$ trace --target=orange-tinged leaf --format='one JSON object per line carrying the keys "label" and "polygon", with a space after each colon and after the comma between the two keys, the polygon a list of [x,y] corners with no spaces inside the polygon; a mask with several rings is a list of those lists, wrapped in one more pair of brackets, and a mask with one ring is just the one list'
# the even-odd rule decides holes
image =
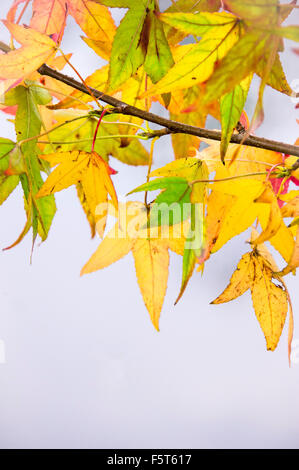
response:
{"label": "orange-tinged leaf", "polygon": [[[98,173],[101,177],[105,188],[108,193],[111,197],[112,202],[115,207],[117,208],[118,204],[117,199],[117,197],[114,186],[110,177],[110,170],[108,165],[96,152],[92,152],[92,158],[93,168],[94,166],[93,172],[97,167]],[[84,176],[84,181],[85,179],[85,174]]]}
{"label": "orange-tinged leaf", "polygon": [[253,281],[255,272],[254,267],[253,257],[252,253],[246,253],[241,259],[238,264],[236,270],[233,274],[228,285],[221,295],[216,298],[211,304],[218,304],[230,301],[240,296],[244,293],[251,288]]}
{"label": "orange-tinged leaf", "polygon": [[[280,59],[279,54],[277,53],[270,73],[266,81],[268,85],[277,90],[288,95],[292,95],[292,90],[286,78]],[[263,76],[269,56],[268,50],[265,55],[261,59],[261,60],[257,62],[255,68],[255,72],[261,77]]]}
{"label": "orange-tinged leaf", "polygon": [[8,21],[9,21],[14,23],[16,19],[16,13],[18,8],[21,3],[29,3],[30,0],[14,0],[12,5],[9,10],[6,17]]}
{"label": "orange-tinged leaf", "polygon": [[[234,199],[227,199],[228,208],[223,208],[223,204],[218,204],[220,196],[215,200],[214,207],[219,205],[220,210],[223,210],[223,215],[215,209],[218,215],[216,220],[221,222],[216,222],[217,231],[212,241],[211,252],[217,251],[228,241],[235,236],[241,233],[253,224],[258,215],[262,205],[257,203],[254,204],[254,200],[262,194],[265,188],[263,181],[249,177],[237,179],[217,182],[213,183],[213,189],[219,193],[223,193],[234,197]],[[220,162],[215,177],[215,181],[231,177],[231,170],[226,168]]]}
{"label": "orange-tinged leaf", "polygon": [[257,254],[254,257],[254,280],[252,288],[252,299],[254,308],[256,315],[266,339],[267,349],[274,351],[280,338],[285,321],[288,309],[287,295],[285,290],[272,282],[273,273],[270,267],[266,264],[261,256]]}
{"label": "orange-tinged leaf", "polygon": [[260,207],[259,209],[258,204],[253,204],[253,200],[248,198],[244,196],[237,199],[232,205],[231,209],[227,211],[226,215],[222,223],[217,240],[213,247],[211,251],[213,253],[217,251],[226,243],[231,239],[237,235],[243,232],[254,223],[259,213]]}
{"label": "orange-tinged leaf", "polygon": [[216,243],[224,220],[231,207],[235,201],[236,197],[232,195],[224,194],[216,190],[213,190],[208,197],[207,204],[206,229],[206,238],[205,247],[201,257],[198,261],[201,263],[205,262],[210,256],[210,255],[213,250]]}
{"label": "orange-tinged leaf", "polygon": [[32,18],[30,23],[30,27],[40,32],[48,35],[52,35],[54,34],[58,35],[63,33],[63,31],[67,14],[67,7],[66,2],[62,2],[61,0],[34,0],[32,10],[33,8],[33,13]]}
{"label": "orange-tinged leaf", "polygon": [[99,55],[105,59],[109,59],[116,28],[110,12],[107,7],[89,0],[72,0],[68,2],[70,13],[87,36],[88,37],[82,39]]}
{"label": "orange-tinged leaf", "polygon": [[108,164],[94,151],[90,153],[82,151],[73,151],[44,155],[39,156],[48,162],[53,166],[60,164],[52,172],[36,195],[37,199],[62,190],[74,184],[80,184],[78,195],[81,203],[91,227],[92,233],[94,233],[94,225],[101,221],[98,230],[99,234],[103,236],[106,221],[108,193],[110,195],[114,207],[117,208],[118,204],[116,192],[110,177],[110,170]]}
{"label": "orange-tinged leaf", "polygon": [[[199,137],[186,134],[172,134],[171,136],[175,157],[177,159],[184,157],[189,156],[194,152],[194,148],[198,148],[200,144],[200,140]],[[170,115],[170,119],[181,122],[185,124],[200,127],[204,127],[206,120],[206,115],[204,115],[200,112],[190,112],[177,115],[172,113]]]}
{"label": "orange-tinged leaf", "polygon": [[136,239],[128,237],[126,231],[122,230],[116,222],[114,227],[110,230],[97,249],[82,269],[81,271],[81,275],[93,272],[106,267],[117,261],[123,257],[128,254],[132,247]]}
{"label": "orange-tinged leaf", "polygon": [[2,92],[24,80],[36,70],[56,52],[56,43],[46,35],[27,27],[22,27],[4,20],[2,21],[15,39],[22,44],[21,48],[0,55],[0,80],[2,80],[3,87]]}
{"label": "orange-tinged leaf", "polygon": [[61,152],[53,154],[43,155],[39,157],[47,161],[53,166],[59,164],[49,176],[37,194],[37,197],[43,197],[65,189],[81,180],[83,172],[87,167],[91,155],[82,151],[74,151],[70,152]]}
{"label": "orange-tinged leaf", "polygon": [[[276,263],[272,255],[264,243],[262,243],[258,245],[255,245],[255,250],[258,254],[262,256],[264,261],[269,264],[269,267],[273,270],[271,271],[277,272],[278,268]],[[259,235],[258,231],[254,228],[252,228],[250,243],[254,243],[254,240],[257,239],[258,235]]]}
{"label": "orange-tinged leaf", "polygon": [[253,30],[244,35],[227,53],[207,83],[207,93],[205,98],[207,102],[220,98],[224,94],[231,91],[233,88],[255,70],[257,64],[271,46],[272,38],[269,32],[265,31]]}

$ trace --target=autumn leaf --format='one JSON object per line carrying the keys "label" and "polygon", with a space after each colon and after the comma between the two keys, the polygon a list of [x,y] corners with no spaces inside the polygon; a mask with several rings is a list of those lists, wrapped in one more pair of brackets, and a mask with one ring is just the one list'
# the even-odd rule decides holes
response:
{"label": "autumn leaf", "polygon": [[279,19],[280,15],[284,14],[284,13],[288,14],[293,9],[292,5],[279,5],[279,9],[274,2],[269,2],[269,0],[225,0],[225,6],[233,13],[249,22],[251,22],[258,26],[260,25],[265,28],[276,24]]}
{"label": "autumn leaf", "polygon": [[234,272],[228,285],[221,295],[216,298],[211,304],[218,304],[230,301],[242,295],[249,289],[250,289],[254,281],[255,269],[253,257],[253,253],[246,253],[241,259],[238,264],[235,272]]}
{"label": "autumn leaf", "polygon": [[296,270],[296,269],[299,265],[299,225],[297,225],[296,241],[294,247],[293,251],[287,266],[279,273],[282,277],[283,276],[291,272]]}
{"label": "autumn leaf", "polygon": [[[105,223],[107,211],[108,193],[115,207],[117,207],[117,196],[109,174],[110,173],[108,164],[94,151],[90,153],[82,151],[73,151],[71,152],[62,152],[39,156],[43,159],[49,162],[53,166],[57,166],[48,177],[36,196],[38,199],[53,194],[79,182],[81,183],[84,196],[79,199],[84,202],[83,207],[86,213],[89,212],[94,215],[96,224],[99,218],[103,218],[103,224],[100,233],[102,237],[105,227]],[[93,235],[96,231],[91,226]]]}
{"label": "autumn leaf", "polygon": [[[113,89],[123,83],[135,73],[138,68],[143,64],[146,56],[147,38],[148,30],[144,29],[145,22],[147,17],[147,9],[153,9],[153,0],[142,0],[134,8],[130,8],[125,16],[122,20],[117,30],[112,47],[109,76],[110,86]],[[127,8],[129,2],[125,3]]]}
{"label": "autumn leaf", "polygon": [[120,217],[120,222],[116,222],[115,226],[106,236],[94,254],[82,269],[81,274],[90,273],[99,269],[103,269],[124,256],[130,251],[133,253],[137,278],[143,299],[154,327],[159,331],[159,319],[167,287],[169,259],[168,248],[176,252],[182,254],[184,240],[171,235],[167,237],[162,235],[157,238],[156,232],[152,235],[152,230],[141,228],[146,225],[147,216],[147,212],[144,205],[140,203],[129,203],[124,209],[126,212],[126,225],[120,227],[122,217]]}
{"label": "autumn leaf", "polygon": [[[269,75],[266,80],[267,84],[277,91],[284,93],[288,95],[292,95],[292,90],[286,78],[280,59],[279,54],[277,53]],[[254,70],[261,78],[264,76],[264,72],[269,58],[269,51],[265,51],[265,53],[255,65]]]}
{"label": "autumn leaf", "polygon": [[244,255],[238,264],[236,270],[233,274],[229,284],[220,296],[215,299],[211,304],[218,304],[232,300],[242,295],[249,289],[251,290],[253,305],[257,319],[265,336],[268,350],[275,350],[282,332],[288,310],[288,303],[287,294],[283,286],[275,284],[274,280],[279,282],[279,277],[275,276],[273,271],[272,258],[264,245],[260,245],[251,252]]}
{"label": "autumn leaf", "polygon": [[110,12],[105,6],[90,0],[68,0],[68,6],[70,13],[87,36],[87,38],[82,37],[86,44],[92,48],[99,56],[109,60],[116,28]]}
{"label": "autumn leaf", "polygon": [[10,32],[14,39],[20,43],[22,47],[4,54],[0,55],[0,78],[3,88],[2,93],[21,82],[28,77],[53,55],[56,51],[56,43],[46,35],[27,27],[22,27],[3,19],[3,22]]}
{"label": "autumn leaf", "polygon": [[59,0],[34,0],[32,7],[32,17],[30,23],[30,27],[36,30],[49,36],[53,36],[58,38],[60,35],[62,36],[68,11],[67,4],[66,2],[62,2]]}
{"label": "autumn leaf", "polygon": [[[200,84],[185,90],[177,90],[171,93],[171,99],[168,108],[171,119],[189,125],[200,127],[204,127],[206,122],[207,115],[209,114],[219,120],[219,107],[218,102],[208,106],[203,106],[203,99],[205,92],[205,88],[204,84]],[[194,149],[198,148],[200,144],[200,138],[194,135],[182,134],[173,133],[171,136],[175,158],[181,158],[191,156],[194,154]],[[174,57],[175,59],[178,53],[174,53]]]}
{"label": "autumn leaf", "polygon": [[205,99],[208,102],[219,98],[230,91],[250,74],[254,71],[258,63],[264,55],[266,51],[271,49],[271,34],[266,31],[255,30],[246,33],[228,52],[216,69],[207,84],[207,93]]}
{"label": "autumn leaf", "polygon": [[252,74],[244,79],[241,83],[236,85],[232,91],[227,93],[220,98],[220,103],[221,128],[222,132],[220,150],[221,160],[224,161],[225,156],[233,131],[237,124],[239,120],[244,107],[251,82],[252,78]]}
{"label": "autumn leaf", "polygon": [[117,30],[113,44],[112,49],[109,74],[110,88],[114,89],[123,83],[133,75],[140,66],[144,64],[145,70],[154,84],[162,78],[173,64],[172,54],[164,32],[163,26],[158,16],[158,7],[154,0],[143,0],[137,3],[128,0],[127,2],[112,2],[113,6],[120,5],[130,8],[129,9]]}
{"label": "autumn leaf", "polygon": [[[276,349],[290,305],[288,347],[290,356],[293,331],[293,316],[290,297],[282,276],[295,272],[299,265],[299,192],[291,184],[299,185],[298,138],[294,146],[255,137],[254,131],[264,118],[263,97],[266,86],[293,98],[297,95],[289,85],[284,69],[284,39],[299,41],[299,26],[283,23],[296,6],[295,0],[284,3],[266,0],[172,0],[169,7],[156,0],[12,0],[5,23],[11,35],[10,45],[0,44],[0,74],[2,98],[0,108],[16,132],[16,142],[0,137],[0,206],[18,186],[23,190],[26,221],[20,234],[10,248],[18,244],[32,228],[33,247],[38,234],[43,242],[48,236],[56,210],[54,193],[74,185],[93,237],[97,233],[104,239],[82,270],[82,274],[102,269],[131,252],[134,258],[137,281],[152,322],[157,330],[168,281],[169,249],[182,256],[182,271],[177,302],[182,296],[195,269],[203,274],[207,260],[228,242],[251,228],[251,252],[243,255],[225,290],[214,300],[214,304],[228,302],[250,289],[255,313],[270,350]],[[57,55],[70,14],[83,33],[85,43],[107,63],[103,66],[98,60],[93,70],[77,70],[69,63],[72,53]],[[148,166],[146,182],[130,183],[126,190],[136,187],[129,193],[144,192],[145,203],[119,203],[111,177],[115,173],[111,157],[131,166]],[[152,171],[159,155],[156,140],[171,139],[174,160]],[[243,122],[248,90],[256,102],[250,124]],[[221,132],[199,129],[210,125],[210,116],[221,123]],[[265,245],[266,240],[285,262],[279,267]],[[59,73],[67,63],[80,80]],[[105,234],[108,215],[116,217],[116,225]],[[255,73],[259,78],[259,89],[250,86]],[[231,144],[229,140],[240,140],[245,136],[241,144]],[[210,135],[214,141],[198,136]],[[122,184],[122,165],[118,165]],[[264,150],[263,145],[278,151]],[[20,26],[26,20],[29,26]]]}
{"label": "autumn leaf", "polygon": [[239,30],[237,26],[238,22],[236,18],[232,17],[230,21],[223,23],[223,18],[227,19],[227,14],[223,13],[221,18],[217,13],[217,19],[214,26],[210,28],[208,32],[203,35],[202,39],[191,47],[186,48],[186,53],[181,58],[156,85],[149,90],[146,95],[151,95],[171,92],[178,89],[187,88],[199,83],[205,82],[213,73],[216,61],[221,60],[228,52],[238,40],[239,36]]}

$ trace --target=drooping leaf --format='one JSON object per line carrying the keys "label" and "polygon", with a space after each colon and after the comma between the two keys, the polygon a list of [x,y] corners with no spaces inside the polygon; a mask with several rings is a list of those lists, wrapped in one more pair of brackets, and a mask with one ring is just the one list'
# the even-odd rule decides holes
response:
{"label": "drooping leaf", "polygon": [[147,51],[144,65],[146,73],[149,75],[153,83],[155,83],[162,79],[163,77],[174,64],[173,57],[164,32],[163,25],[160,20],[155,11],[150,11],[147,16],[147,20],[149,23],[149,31]]}
{"label": "drooping leaf", "polygon": [[[278,91],[279,91],[288,95],[292,95],[292,90],[286,78],[280,59],[278,54],[276,54],[275,60],[269,75],[267,79],[267,84]],[[268,61],[269,51],[265,51],[265,55],[256,63],[254,70],[260,77],[263,77],[267,62]]]}
{"label": "drooping leaf", "polygon": [[116,28],[110,12],[106,6],[100,4],[90,0],[69,0],[68,5],[70,13],[74,18],[77,23],[87,36],[87,38],[83,37],[82,38],[86,43],[89,46],[101,57],[105,59],[109,59]]}
{"label": "drooping leaf", "polygon": [[287,295],[282,286],[276,284],[272,281],[273,275],[273,271],[258,253],[254,257],[254,279],[252,289],[252,299],[255,312],[258,320],[265,336],[268,350],[275,350],[282,332],[288,309]]}
{"label": "drooping leaf", "polygon": [[218,304],[230,301],[244,294],[247,290],[251,288],[254,280],[255,270],[254,262],[252,253],[246,253],[241,259],[238,264],[236,270],[231,277],[230,282],[221,295],[216,298],[211,304]]}
{"label": "drooping leaf", "polygon": [[105,267],[111,264],[127,254],[131,249],[134,257],[136,273],[139,286],[146,306],[150,315],[151,320],[155,328],[159,330],[159,318],[167,286],[169,257],[168,252],[168,248],[180,254],[182,253],[182,236],[178,237],[173,237],[168,231],[168,236],[162,234],[160,237],[152,236],[152,230],[142,228],[146,225],[147,216],[147,212],[144,205],[140,203],[128,203],[123,209],[126,213],[123,215],[119,214],[119,221],[117,221],[115,227],[108,233],[99,247],[82,269],[81,274],[89,273]]}
{"label": "drooping leaf", "polygon": [[147,51],[149,30],[150,24],[146,21],[149,11],[153,11],[154,7],[153,0],[147,0],[147,2],[139,2],[134,8],[130,8],[121,22],[117,30],[112,47],[109,75],[110,88],[114,89],[123,83],[133,75],[140,66],[144,63]]}
{"label": "drooping leaf", "polygon": [[203,37],[198,43],[186,48],[186,52],[159,82],[148,91],[147,95],[161,94],[171,92],[178,89],[187,88],[199,83],[205,82],[213,73],[216,61],[221,60],[236,43],[239,37],[239,31],[237,19],[235,21],[219,26],[212,27]]}
{"label": "drooping leaf", "polygon": [[[73,151],[71,152],[63,152],[45,155],[40,156],[53,166],[57,166],[48,177],[36,196],[37,198],[41,198],[62,190],[79,182],[81,183],[84,195],[84,199],[80,198],[80,202],[85,202],[96,223],[100,217],[106,216],[107,212],[108,193],[115,207],[117,207],[117,196],[109,174],[109,167],[105,161],[94,151],[90,153],[82,151]],[[103,235],[105,227],[104,223],[100,234]],[[84,209],[87,207],[83,204]]]}
{"label": "drooping leaf", "polygon": [[58,36],[62,34],[63,32],[68,11],[68,5],[66,1],[62,2],[59,0],[34,0],[32,7],[32,18],[30,22],[30,27],[40,32],[49,36],[53,35]]}

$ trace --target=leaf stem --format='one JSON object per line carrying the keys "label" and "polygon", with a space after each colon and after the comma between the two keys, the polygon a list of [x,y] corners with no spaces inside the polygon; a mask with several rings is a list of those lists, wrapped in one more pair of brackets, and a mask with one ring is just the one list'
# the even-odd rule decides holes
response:
{"label": "leaf stem", "polygon": [[[146,183],[148,183],[150,178],[151,169],[153,161],[153,157],[154,145],[156,141],[157,141],[159,137],[155,137],[151,142],[151,146],[150,150],[149,159],[148,169],[147,172]],[[144,202],[145,205],[148,210],[148,206],[147,199],[148,191],[145,191]]]}
{"label": "leaf stem", "polygon": [[94,148],[96,140],[98,130],[100,125],[103,118],[107,112],[107,109],[103,109],[97,123],[93,138],[91,150],[92,153],[94,150]]}
{"label": "leaf stem", "polygon": [[85,114],[87,115],[77,117],[70,120],[68,120],[56,126],[51,129],[50,130],[38,135],[30,137],[26,139],[19,141],[18,144],[20,146],[23,144],[28,142],[39,138],[49,134],[55,130],[63,126],[81,119],[86,119],[88,118],[88,114]]}

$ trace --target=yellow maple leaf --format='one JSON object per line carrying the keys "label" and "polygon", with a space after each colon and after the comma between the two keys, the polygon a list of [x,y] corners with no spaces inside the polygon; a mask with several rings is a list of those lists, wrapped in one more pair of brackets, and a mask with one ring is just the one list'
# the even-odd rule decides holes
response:
{"label": "yellow maple leaf", "polygon": [[251,291],[253,304],[256,315],[265,336],[268,350],[275,350],[281,335],[288,309],[288,303],[286,291],[281,286],[277,285],[272,281],[273,275],[273,271],[260,255],[257,253],[254,257],[254,279]]}
{"label": "yellow maple leaf", "polygon": [[251,288],[254,278],[254,270],[253,253],[246,253],[241,259],[238,264],[236,270],[233,274],[228,285],[221,295],[216,298],[211,304],[218,304],[230,301],[240,296],[244,293]]}
{"label": "yellow maple leaf", "polygon": [[[102,237],[104,231],[107,212],[107,202],[109,194],[115,207],[117,208],[117,196],[112,182],[110,176],[111,170],[107,163],[94,151],[90,153],[81,151],[58,152],[53,154],[43,155],[39,157],[49,162],[53,166],[60,165],[54,169],[36,195],[37,199],[62,190],[74,184],[81,183],[81,189],[83,193],[79,194],[84,209],[90,222],[90,217],[88,217],[88,212],[94,216],[95,223],[101,219],[102,224],[102,228],[98,230]],[[92,227],[92,233],[94,233],[94,228]]]}
{"label": "yellow maple leaf", "polygon": [[[146,95],[151,95],[171,92],[175,90],[187,88],[199,83],[205,82],[212,74],[217,60],[221,60],[238,40],[239,36],[239,30],[236,26],[237,22],[237,18],[226,13],[222,13],[216,17],[218,22],[222,22],[222,27],[212,27],[202,38],[198,43],[190,45],[185,45],[181,47],[184,52],[175,64],[162,79],[147,92]],[[229,17],[232,19],[227,24],[223,24],[223,19]]]}
{"label": "yellow maple leaf", "polygon": [[[218,304],[227,302],[236,298],[243,294],[250,288],[254,308],[256,316],[265,337],[268,350],[275,350],[282,332],[288,310],[288,294],[283,283],[280,278],[274,271],[277,271],[277,266],[272,256],[263,243],[259,245],[251,252],[247,253],[242,257],[225,290],[211,304]],[[257,238],[257,233],[254,228],[252,238]],[[292,337],[292,323],[290,329],[289,336]],[[280,286],[274,283],[273,280],[280,282]]]}
{"label": "yellow maple leaf", "polygon": [[282,223],[282,217],[280,209],[277,200],[277,198],[270,186],[266,186],[265,190],[254,202],[261,203],[265,203],[270,205],[270,210],[268,220],[266,227],[256,240],[253,241],[254,244],[258,244],[262,243],[267,240],[271,239],[278,231]]}
{"label": "yellow maple leaf", "polygon": [[159,319],[167,286],[169,258],[169,249],[181,255],[183,254],[185,241],[181,231],[181,227],[154,227],[149,229],[145,228],[147,220],[147,212],[145,207],[142,203],[130,202],[126,205],[120,205],[121,208],[119,218],[115,225],[106,236],[96,251],[82,269],[81,275],[103,269],[132,251],[134,259],[137,278],[143,299],[154,327],[159,331]]}

